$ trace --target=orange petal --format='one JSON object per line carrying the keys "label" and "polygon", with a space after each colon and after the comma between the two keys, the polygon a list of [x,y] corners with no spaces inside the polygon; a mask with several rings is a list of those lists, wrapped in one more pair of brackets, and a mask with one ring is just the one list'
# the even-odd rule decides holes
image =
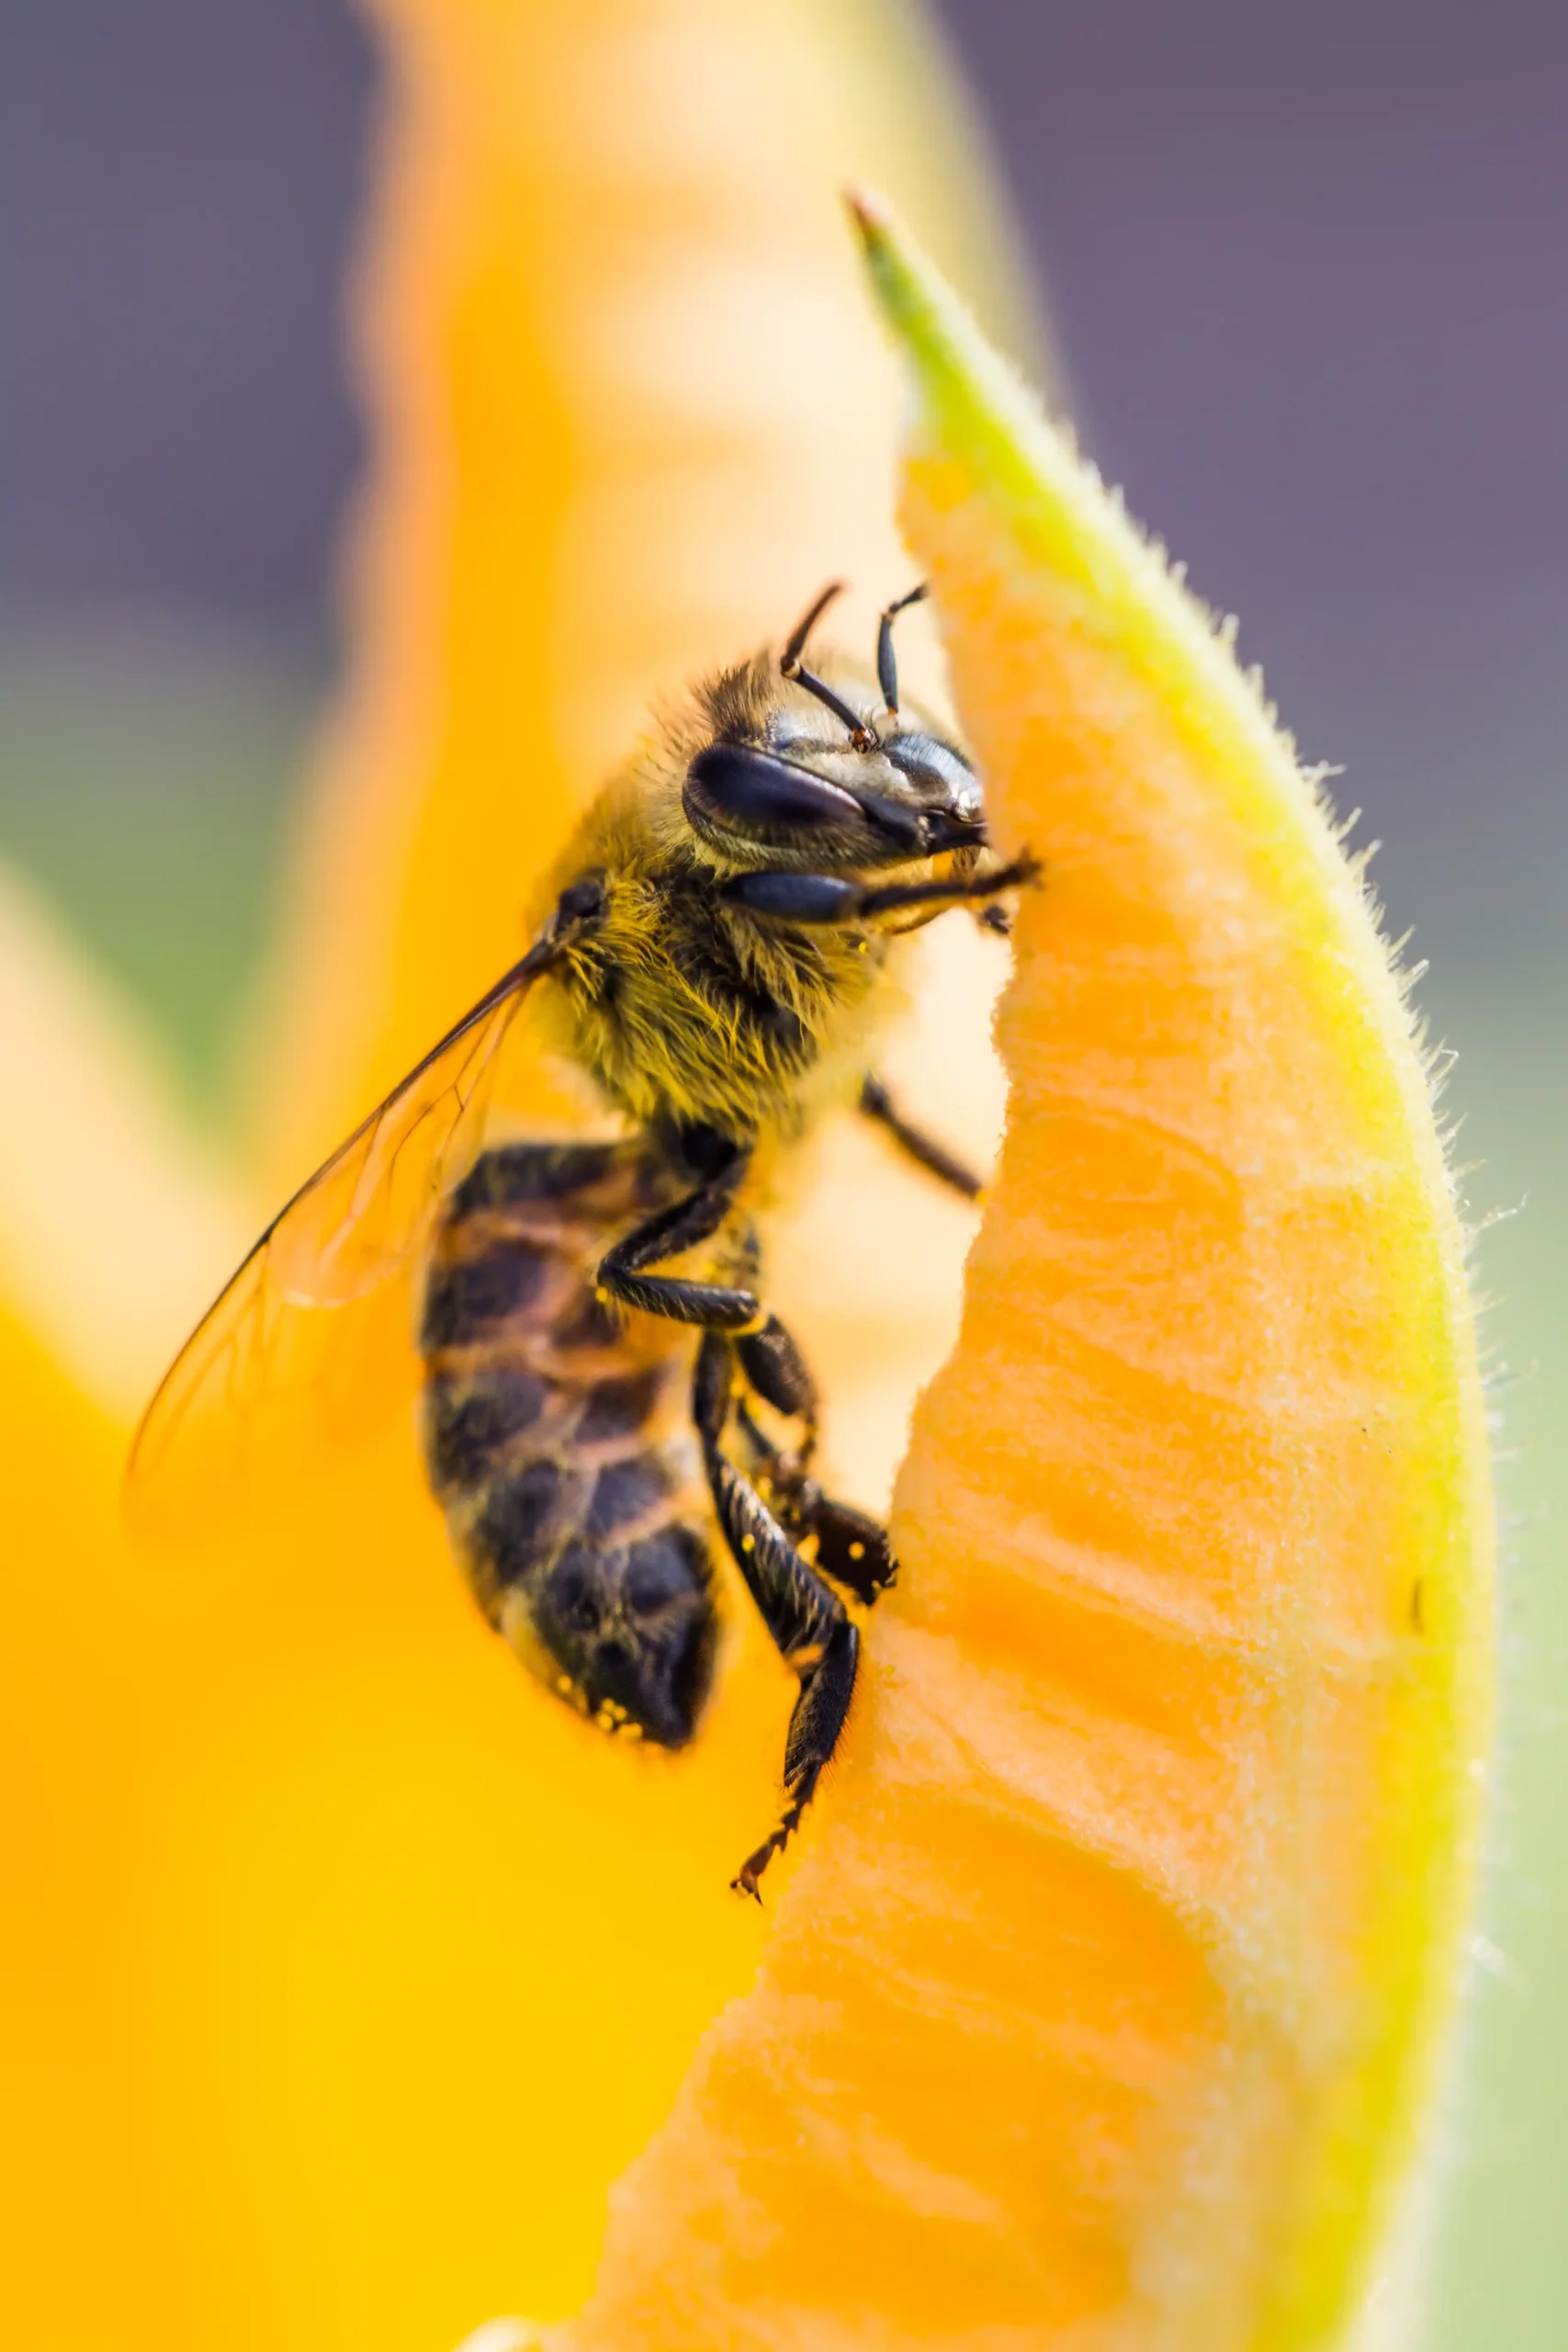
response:
{"label": "orange petal", "polygon": [[780,1904],[759,1987],[716,2025],[669,2124],[618,2190],[599,2292],[558,2347],[931,2344],[1294,2352],[1338,2339],[1406,2181],[1454,1989],[1487,1724],[1491,1513],[1472,1315],[1444,1161],[1400,988],[1322,804],[1221,638],[974,333],[939,281],[868,218],[876,285],[919,392],[903,509],[911,545],[934,579],[960,697],[1008,838],[1045,859],[1045,884],[1028,899],[1000,1033],[1013,1087],[1004,1159],[971,1265],[959,1349],[920,1405],[893,1530],[905,1573],[871,1627],[868,1684],[814,1844]]}

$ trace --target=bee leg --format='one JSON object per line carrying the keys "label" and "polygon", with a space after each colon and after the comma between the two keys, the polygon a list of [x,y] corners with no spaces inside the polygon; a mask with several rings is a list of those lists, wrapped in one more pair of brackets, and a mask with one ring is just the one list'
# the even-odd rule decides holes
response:
{"label": "bee leg", "polygon": [[859,1636],[840,1599],[807,1563],[783,1527],[725,1454],[722,1442],[734,1401],[731,1344],[722,1333],[709,1331],[699,1351],[692,1404],[713,1498],[727,1542],[775,1645],[799,1679],[799,1692],[790,1721],[784,1757],[785,1802],[778,1825],[744,1862],[732,1883],[738,1891],[760,1899],[757,1881],[796,1828],[841,1734],[854,1688]]}
{"label": "bee leg", "polygon": [[1027,852],[1008,865],[988,874],[952,877],[927,883],[888,887],[863,892],[860,914],[870,918],[911,908],[928,908],[937,914],[953,906],[988,902],[1008,890],[1038,883],[1043,871],[1038,859]]}
{"label": "bee leg", "polygon": [[[711,1237],[725,1221],[750,1156],[739,1148],[699,1190],[624,1238],[600,1262],[596,1280],[601,1292],[645,1311],[734,1336],[734,1350],[754,1391],[782,1413],[806,1420],[807,1432],[800,1457],[804,1462],[815,1443],[817,1389],[794,1340],[749,1287],[647,1274],[641,1269],[679,1254]],[[755,1240],[750,1237],[741,1262],[755,1265]]]}
{"label": "bee leg", "polygon": [[737,875],[720,886],[720,899],[756,914],[795,925],[840,928],[908,910],[916,910],[924,922],[955,906],[982,904],[1005,892],[1038,881],[1043,869],[1032,855],[1026,853],[1009,865],[987,874],[948,877],[928,882],[871,888],[840,876],[763,868]]}
{"label": "bee leg", "polygon": [[771,1321],[753,1291],[738,1286],[649,1274],[644,1269],[676,1256],[711,1238],[724,1222],[748,1164],[750,1153],[739,1147],[694,1193],[644,1223],[615,1245],[598,1265],[598,1293],[646,1312],[711,1329],[760,1335]]}
{"label": "bee leg", "polygon": [[[749,1432],[759,1458],[766,1461],[770,1473],[782,1476],[786,1458],[799,1473],[809,1460],[817,1442],[818,1397],[815,1381],[793,1337],[771,1313],[754,1329],[736,1334],[733,1351],[750,1390],[779,1413],[802,1424],[802,1436],[786,1454],[749,1420]],[[754,1227],[746,1227],[727,1272],[738,1285],[750,1289],[758,1280],[761,1257],[760,1240]]]}
{"label": "bee leg", "polygon": [[771,1860],[788,1843],[814,1796],[821,1773],[832,1758],[849,1712],[858,1665],[859,1637],[855,1625],[845,1615],[831,1630],[822,1646],[812,1651],[809,1667],[801,1662],[803,1653],[784,1654],[800,1677],[800,1690],[787,1732],[784,1762],[785,1803],[776,1826],[743,1863],[731,1883],[735,1890],[761,1901],[758,1881]]}
{"label": "bee leg", "polygon": [[814,1442],[818,1401],[816,1383],[794,1339],[772,1314],[757,1330],[737,1337],[734,1351],[751,1390],[780,1413],[806,1423]]}
{"label": "bee leg", "polygon": [[936,1141],[908,1123],[901,1115],[882,1081],[868,1073],[863,1081],[858,1105],[862,1114],[878,1124],[910,1159],[966,1199],[977,1199],[983,1189],[982,1181]]}
{"label": "bee leg", "polygon": [[809,1521],[818,1542],[817,1566],[848,1589],[864,1605],[869,1607],[897,1580],[897,1567],[886,1532],[874,1519],[852,1506],[839,1502],[818,1490],[808,1505]]}
{"label": "bee leg", "polygon": [[755,1393],[779,1411],[807,1423],[803,1443],[792,1464],[750,1424],[798,1525],[818,1534],[820,1566],[859,1597],[870,1602],[897,1573],[883,1530],[866,1515],[832,1501],[801,1474],[815,1442],[817,1390],[793,1337],[748,1288],[647,1274],[640,1270],[709,1238],[723,1221],[746,1165],[745,1155],[738,1152],[708,1183],[618,1243],[599,1264],[598,1282],[601,1290],[641,1310],[699,1325],[724,1337],[725,1411],[712,1442],[717,1445],[728,1416],[728,1381],[734,1359]]}
{"label": "bee leg", "polygon": [[817,1386],[794,1339],[774,1316],[759,1331],[735,1340],[732,1351],[750,1387],[774,1409],[805,1423],[803,1442],[787,1454],[766,1435],[742,1403],[735,1408],[748,1444],[761,1468],[758,1483],[793,1532],[817,1535],[817,1565],[869,1606],[895,1578],[897,1570],[884,1529],[865,1513],[829,1498],[805,1472],[817,1441]]}
{"label": "bee leg", "polygon": [[736,1408],[736,1415],[750,1449],[761,1467],[754,1483],[793,1534],[817,1537],[816,1566],[868,1608],[897,1580],[897,1567],[885,1529],[868,1514],[827,1496],[815,1480],[804,1475],[804,1456],[786,1457],[757,1425],[742,1401]]}

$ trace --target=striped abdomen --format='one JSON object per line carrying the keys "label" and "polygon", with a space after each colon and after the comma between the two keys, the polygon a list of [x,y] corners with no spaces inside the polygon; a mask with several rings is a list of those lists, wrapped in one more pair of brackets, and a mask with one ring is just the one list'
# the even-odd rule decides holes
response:
{"label": "striped abdomen", "polygon": [[680,1182],[645,1142],[515,1145],[487,1152],[443,1207],[426,1276],[421,1340],[426,1370],[423,1429],[427,1466],[455,1547],[487,1616],[532,1669],[604,1724],[676,1746],[691,1736],[710,1678],[715,1640],[708,1506],[689,1428],[690,1333],[642,1315],[626,1321],[595,1296],[595,1268],[614,1239],[679,1196]]}

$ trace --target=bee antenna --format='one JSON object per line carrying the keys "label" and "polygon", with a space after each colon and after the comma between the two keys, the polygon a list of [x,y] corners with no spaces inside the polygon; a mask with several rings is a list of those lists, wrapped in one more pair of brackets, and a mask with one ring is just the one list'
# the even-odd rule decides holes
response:
{"label": "bee antenna", "polygon": [[899,712],[897,670],[892,634],[893,624],[897,616],[908,607],[925,599],[929,594],[929,583],[923,582],[885,608],[880,616],[877,641],[876,664],[879,684],[888,716],[897,718]]}
{"label": "bee antenna", "polygon": [[781,672],[787,679],[798,672],[800,658],[807,641],[824,612],[832,602],[844,592],[847,583],[840,580],[829,582],[818,595],[792,633],[780,658]]}
{"label": "bee antenna", "polygon": [[787,681],[796,683],[827,707],[849,729],[852,746],[861,751],[874,749],[878,741],[873,729],[824,681],[802,666],[801,656],[807,639],[822,613],[843,590],[845,582],[833,581],[821,592],[793,631],[779,659],[780,674]]}

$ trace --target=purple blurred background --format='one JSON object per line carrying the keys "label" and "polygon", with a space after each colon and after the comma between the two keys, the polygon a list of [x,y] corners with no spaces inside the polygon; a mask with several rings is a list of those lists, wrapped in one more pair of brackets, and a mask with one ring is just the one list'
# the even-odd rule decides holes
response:
{"label": "purple blurred background", "polygon": [[[1348,791],[1400,845],[1384,878],[1402,923],[1418,915],[1449,965],[1555,961],[1568,718],[1568,13],[1541,0],[1320,0],[1312,9],[1130,0],[1044,8],[1028,0],[949,0],[948,32],[986,99],[1055,308],[1076,403],[1089,444],[1213,602],[1233,610],[1309,755],[1348,763]],[[361,28],[331,0],[8,0],[0,207],[8,464],[0,601],[34,622],[156,610],[258,633],[303,657],[324,633],[326,562],[356,442],[338,359],[337,297],[358,187],[371,72]]]}
{"label": "purple blurred background", "polygon": [[[1477,2017],[1428,2346],[1547,2352],[1568,2335],[1559,2221],[1568,2159],[1568,1743],[1557,1720],[1568,1652],[1568,1603],[1549,1511],[1568,1398],[1562,877],[1568,849],[1568,11],[1545,0],[1318,0],[1311,8],[1169,0],[949,0],[942,19],[987,107],[1051,300],[1074,405],[1088,444],[1212,603],[1243,615],[1242,639],[1308,756],[1344,763],[1338,793],[1389,845],[1377,869],[1397,930],[1415,921],[1434,1026],[1455,1040],[1482,1203],[1529,1206],[1486,1247],[1497,1347],[1528,1374],[1506,1406],[1518,1444],[1509,1623],[1515,1730]],[[330,651],[330,551],[357,445],[339,361],[338,298],[359,189],[371,71],[361,28],[329,0],[6,0],[0,202],[6,492],[0,557],[0,692],[10,716],[0,762],[0,843],[26,859],[179,1032],[199,1077],[261,917],[243,877],[268,856],[277,807]],[[189,921],[191,875],[230,874],[205,933]]]}

